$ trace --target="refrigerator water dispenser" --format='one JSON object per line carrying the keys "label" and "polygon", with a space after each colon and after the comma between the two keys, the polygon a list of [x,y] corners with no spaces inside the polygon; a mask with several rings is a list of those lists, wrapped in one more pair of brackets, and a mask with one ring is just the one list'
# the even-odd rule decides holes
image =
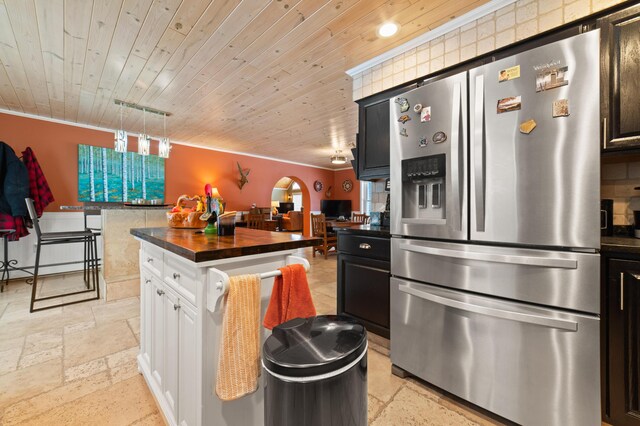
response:
{"label": "refrigerator water dispenser", "polygon": [[402,198],[403,202],[402,209],[402,219],[430,220],[446,220],[446,204],[445,200],[446,188],[445,180],[446,174],[446,157],[444,153],[430,156],[402,160]]}

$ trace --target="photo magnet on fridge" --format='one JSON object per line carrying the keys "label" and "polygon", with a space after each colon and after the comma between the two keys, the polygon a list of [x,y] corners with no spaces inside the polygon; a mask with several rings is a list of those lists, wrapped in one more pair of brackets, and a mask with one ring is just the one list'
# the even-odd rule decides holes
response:
{"label": "photo magnet on fridge", "polygon": [[431,119],[431,107],[429,106],[427,106],[422,108],[421,114],[420,118],[421,122],[429,122]]}
{"label": "photo magnet on fridge", "polygon": [[419,103],[414,105],[413,109],[415,113],[420,114],[421,111],[423,107],[421,106],[423,105]]}
{"label": "photo magnet on fridge", "polygon": [[419,140],[419,147],[426,147],[428,144],[428,139],[424,137],[421,137]]}
{"label": "photo magnet on fridge", "polygon": [[567,75],[568,67],[564,66],[565,67],[553,67],[545,68],[541,70],[537,73],[536,80],[536,92],[544,91],[547,90],[563,86],[568,85]]}
{"label": "photo magnet on fridge", "polygon": [[499,114],[512,111],[521,110],[521,96],[516,96],[512,97],[504,98],[497,101],[497,113]]}
{"label": "photo magnet on fridge", "polygon": [[517,65],[512,67],[504,69],[499,72],[498,80],[499,82],[503,82],[519,78],[520,76],[520,67],[521,66]]}
{"label": "photo magnet on fridge", "polygon": [[561,117],[565,117],[570,115],[569,112],[569,106],[568,99],[561,99],[553,102],[552,109],[552,115],[554,118]]}
{"label": "photo magnet on fridge", "polygon": [[406,128],[402,128],[400,132],[399,133],[401,136],[408,137],[408,134]]}

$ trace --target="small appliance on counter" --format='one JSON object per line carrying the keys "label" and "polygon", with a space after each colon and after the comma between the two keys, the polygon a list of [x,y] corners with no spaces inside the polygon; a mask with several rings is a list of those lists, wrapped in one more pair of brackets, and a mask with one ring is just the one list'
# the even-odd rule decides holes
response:
{"label": "small appliance on counter", "polygon": [[601,202],[600,218],[601,222],[601,236],[613,236],[613,200],[609,199],[602,199]]}

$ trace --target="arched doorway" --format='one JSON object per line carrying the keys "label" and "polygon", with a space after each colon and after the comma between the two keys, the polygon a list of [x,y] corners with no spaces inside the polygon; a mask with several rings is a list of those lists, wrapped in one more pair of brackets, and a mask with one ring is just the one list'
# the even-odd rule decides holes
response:
{"label": "arched doorway", "polygon": [[284,176],[274,184],[272,192],[272,206],[276,202],[283,204],[283,209],[292,206],[288,203],[293,203],[293,210],[302,212],[303,218],[303,227],[302,231],[303,235],[310,235],[310,194],[306,185],[303,180],[295,176]]}

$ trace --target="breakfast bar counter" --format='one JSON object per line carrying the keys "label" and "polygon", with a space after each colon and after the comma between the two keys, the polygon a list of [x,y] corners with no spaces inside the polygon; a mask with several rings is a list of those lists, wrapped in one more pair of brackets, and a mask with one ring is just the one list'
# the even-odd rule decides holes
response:
{"label": "breakfast bar counter", "polygon": [[[141,315],[140,320],[140,351],[138,357],[138,366],[169,425],[194,426],[212,425],[227,426],[244,425],[263,426],[264,384],[261,377],[256,392],[233,401],[223,402],[217,396],[214,390],[222,333],[222,326],[226,308],[224,295],[231,277],[237,275],[270,273],[286,265],[297,263],[309,265],[297,249],[320,244],[320,239],[291,234],[240,228],[236,228],[233,236],[208,235],[194,229],[175,229],[165,227],[135,228],[129,231],[140,244],[139,258]],[[260,280],[260,318],[264,318],[271,295],[275,274],[266,274]],[[260,319],[260,344],[269,336],[270,332],[261,326]]]}
{"label": "breakfast bar counter", "polygon": [[242,228],[236,228],[234,236],[221,236],[205,234],[201,231],[190,229],[176,229],[163,227],[161,228],[153,228],[131,229],[131,234],[143,241],[146,241],[193,262],[199,262],[265,253],[276,251],[295,249],[319,245],[321,240],[317,238],[288,233],[280,233]]}

